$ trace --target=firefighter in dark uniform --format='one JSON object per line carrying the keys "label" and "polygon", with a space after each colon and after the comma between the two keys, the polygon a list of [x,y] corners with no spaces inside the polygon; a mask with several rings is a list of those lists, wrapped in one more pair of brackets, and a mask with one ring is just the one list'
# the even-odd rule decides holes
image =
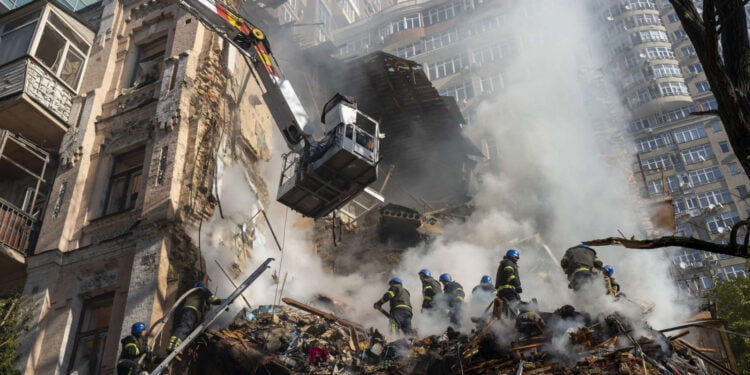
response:
{"label": "firefighter in dark uniform", "polygon": [[131,335],[125,337],[121,340],[122,348],[120,356],[117,362],[117,375],[139,375],[143,369],[139,362],[140,356],[145,355],[148,363],[158,364],[162,362],[163,358],[157,356],[151,352],[147,344],[146,337],[142,334],[147,328],[146,324],[142,322],[137,322],[131,326]]}
{"label": "firefighter in dark uniform", "polygon": [[517,263],[520,258],[520,252],[515,249],[509,249],[506,253],[499,265],[497,271],[495,287],[497,291],[497,297],[502,298],[512,304],[515,304],[521,300],[520,295],[522,290]]}
{"label": "firefighter in dark uniform", "polygon": [[607,294],[610,295],[616,296],[620,294],[620,286],[615,280],[613,276],[614,272],[614,268],[610,265],[605,265],[603,268],[603,276],[605,281],[605,285],[607,289]]}
{"label": "firefighter in dark uniform", "polygon": [[200,289],[194,292],[187,297],[176,314],[176,322],[167,347],[167,352],[170,353],[176,349],[189,334],[202,320],[204,316],[210,309],[212,305],[220,305],[222,301],[210,292],[202,281],[195,283],[195,287]]}
{"label": "firefighter in dark uniform", "polygon": [[561,261],[561,267],[567,275],[569,282],[569,288],[578,291],[584,286],[596,278],[595,270],[601,270],[603,266],[602,262],[597,256],[596,251],[587,245],[581,244],[567,250]]}
{"label": "firefighter in dark uniform", "polygon": [[431,272],[427,269],[421,269],[418,274],[420,279],[422,283],[422,295],[423,293],[422,312],[427,311],[427,312],[434,311],[437,296],[442,293],[442,288],[439,282],[433,278]]}
{"label": "firefighter in dark uniform", "polygon": [[453,281],[452,276],[448,272],[440,275],[439,280],[443,285],[443,294],[449,310],[449,314],[451,325],[455,328],[460,328],[463,312],[465,293],[461,285],[457,282]]}
{"label": "firefighter in dark uniform", "polygon": [[412,310],[412,306],[410,302],[410,294],[403,286],[402,279],[395,277],[389,281],[389,289],[380,300],[374,303],[373,308],[379,310],[385,302],[390,302],[390,323],[391,333],[395,336],[400,329],[406,335],[412,334],[411,320],[413,315]]}

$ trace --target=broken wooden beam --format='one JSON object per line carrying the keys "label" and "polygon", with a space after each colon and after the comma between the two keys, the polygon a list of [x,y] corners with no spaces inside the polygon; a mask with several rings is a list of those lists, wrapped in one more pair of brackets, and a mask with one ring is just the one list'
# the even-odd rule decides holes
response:
{"label": "broken wooden beam", "polygon": [[338,317],[331,313],[318,309],[295,300],[290,298],[282,298],[282,301],[288,305],[321,317],[328,320],[338,323],[346,327],[352,328],[356,330],[361,332],[366,333],[367,331],[365,327],[357,323],[349,321],[345,319]]}

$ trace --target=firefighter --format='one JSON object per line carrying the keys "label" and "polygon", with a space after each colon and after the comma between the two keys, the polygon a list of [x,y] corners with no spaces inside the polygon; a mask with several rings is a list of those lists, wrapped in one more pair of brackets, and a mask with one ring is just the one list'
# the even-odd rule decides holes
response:
{"label": "firefighter", "polygon": [[578,291],[585,285],[595,278],[595,274],[596,270],[601,270],[603,265],[601,260],[597,256],[596,251],[587,245],[580,244],[567,250],[561,261],[561,266],[563,270],[567,275],[569,282],[569,288]]}
{"label": "firefighter", "polygon": [[522,290],[517,263],[520,258],[520,252],[515,249],[509,249],[503,258],[498,267],[495,286],[498,298],[503,298],[511,304],[515,304],[521,299],[520,294]]}
{"label": "firefighter", "polygon": [[451,325],[455,328],[460,328],[461,324],[465,294],[461,285],[457,282],[453,281],[451,275],[447,273],[440,274],[439,280],[443,285],[443,294],[449,310],[449,314]]}
{"label": "firefighter", "polygon": [[142,334],[147,328],[146,324],[142,322],[137,322],[131,326],[131,335],[126,336],[121,340],[122,348],[120,356],[117,362],[117,375],[139,375],[143,369],[139,362],[139,358],[145,354],[147,362],[155,364],[161,363],[163,358],[157,356],[151,352],[147,344],[146,337]]}
{"label": "firefighter", "polygon": [[480,283],[472,289],[471,310],[472,316],[482,315],[487,306],[496,298],[496,291],[494,287],[492,278],[488,275],[485,275],[480,279]]}
{"label": "firefighter", "polygon": [[603,268],[603,276],[605,281],[605,285],[607,289],[607,294],[610,295],[616,296],[620,294],[620,286],[615,280],[613,276],[614,272],[614,268],[610,265],[605,265]]}
{"label": "firefighter", "polygon": [[406,335],[412,334],[411,321],[413,315],[412,310],[412,306],[410,302],[410,293],[403,286],[402,280],[396,276],[389,281],[389,288],[380,300],[374,303],[373,308],[379,311],[384,303],[390,302],[390,324],[391,332],[395,337],[400,329]]}
{"label": "firefighter", "polygon": [[427,312],[433,311],[436,301],[437,296],[442,293],[442,289],[440,283],[433,278],[431,272],[427,269],[423,269],[419,271],[418,275],[422,283],[422,289],[423,299],[421,311],[424,312],[427,310]]}
{"label": "firefighter", "polygon": [[220,305],[222,301],[210,292],[202,281],[198,281],[195,285],[195,288],[201,288],[189,295],[185,300],[176,314],[176,322],[167,347],[167,352],[170,353],[176,349],[181,344],[184,339],[203,319],[205,313],[209,311],[212,305]]}

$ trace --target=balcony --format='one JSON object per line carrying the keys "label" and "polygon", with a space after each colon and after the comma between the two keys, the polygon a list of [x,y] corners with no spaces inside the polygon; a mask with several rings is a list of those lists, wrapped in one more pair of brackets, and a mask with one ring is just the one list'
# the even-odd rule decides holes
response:
{"label": "balcony", "polygon": [[73,101],[76,96],[85,67],[88,53],[95,33],[52,3],[35,2],[3,15],[0,19],[0,77],[0,127],[20,135],[38,145],[47,148],[58,148],[64,134],[75,120],[76,115]]}

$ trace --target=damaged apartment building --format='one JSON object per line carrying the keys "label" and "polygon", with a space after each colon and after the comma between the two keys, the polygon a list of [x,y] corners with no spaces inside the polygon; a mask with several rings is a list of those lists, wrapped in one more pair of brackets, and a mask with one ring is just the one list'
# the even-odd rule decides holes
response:
{"label": "damaged apartment building", "polygon": [[2,295],[21,292],[34,302],[32,327],[23,340],[18,368],[26,373],[111,373],[115,366],[119,340],[133,321],[155,322],[172,303],[176,294],[203,276],[199,250],[188,234],[204,219],[210,217],[218,203],[215,188],[218,164],[241,163],[246,171],[246,178],[261,202],[268,196],[263,180],[256,174],[256,161],[269,159],[272,119],[261,97],[263,92],[248,64],[194,17],[169,0],[96,2],[71,4],[40,0],[24,4],[3,2],[5,9],[0,14],[0,137],[0,266]]}

